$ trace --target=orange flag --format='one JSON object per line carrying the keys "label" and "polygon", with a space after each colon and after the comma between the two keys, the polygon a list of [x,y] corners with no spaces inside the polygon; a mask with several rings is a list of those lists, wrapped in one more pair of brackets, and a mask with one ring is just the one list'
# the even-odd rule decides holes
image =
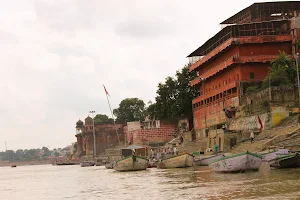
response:
{"label": "orange flag", "polygon": [[260,133],[262,131],[263,127],[263,125],[259,115],[258,116],[258,121],[260,125]]}
{"label": "orange flag", "polygon": [[110,96],[106,89],[104,85],[103,85],[106,95]]}

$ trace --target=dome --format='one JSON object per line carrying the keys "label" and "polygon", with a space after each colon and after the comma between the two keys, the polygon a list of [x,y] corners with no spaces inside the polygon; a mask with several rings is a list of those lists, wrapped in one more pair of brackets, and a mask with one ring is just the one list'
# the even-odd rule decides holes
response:
{"label": "dome", "polygon": [[93,124],[93,120],[89,115],[85,120],[85,125],[92,125]]}
{"label": "dome", "polygon": [[78,128],[79,126],[79,128],[83,126],[84,125],[83,121],[82,121],[79,119],[76,124],[76,128]]}

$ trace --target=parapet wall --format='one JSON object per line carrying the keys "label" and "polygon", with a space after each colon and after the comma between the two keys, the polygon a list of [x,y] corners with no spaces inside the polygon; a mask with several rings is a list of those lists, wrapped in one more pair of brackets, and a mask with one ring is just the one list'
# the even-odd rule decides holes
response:
{"label": "parapet wall", "polygon": [[157,143],[168,142],[174,138],[177,134],[178,130],[176,124],[165,124],[161,123],[160,128],[144,129],[129,131],[127,129],[127,139],[129,143],[136,144],[145,145],[151,143]]}

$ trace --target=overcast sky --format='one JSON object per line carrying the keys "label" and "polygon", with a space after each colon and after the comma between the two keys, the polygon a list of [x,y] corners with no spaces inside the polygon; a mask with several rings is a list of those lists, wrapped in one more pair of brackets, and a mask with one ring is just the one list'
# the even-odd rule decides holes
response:
{"label": "overcast sky", "polygon": [[250,0],[237,1],[233,0],[222,1],[178,0],[142,0],[138,1],[128,0],[21,0],[1,0],[0,13],[0,89],[1,93],[0,104],[0,151],[4,150],[6,140],[8,149],[40,148],[45,145],[51,148],[63,147],[76,141],[75,134],[75,124],[78,119],[84,119],[90,110],[109,115],[109,109],[103,87],[103,83],[111,96],[110,100],[113,108],[117,108],[120,101],[125,98],[132,97],[137,97],[147,102],[154,99],[158,83],[163,81],[168,76],[173,76],[177,70],[183,67],[188,61],[186,56],[197,48],[221,29],[219,23],[254,2]]}

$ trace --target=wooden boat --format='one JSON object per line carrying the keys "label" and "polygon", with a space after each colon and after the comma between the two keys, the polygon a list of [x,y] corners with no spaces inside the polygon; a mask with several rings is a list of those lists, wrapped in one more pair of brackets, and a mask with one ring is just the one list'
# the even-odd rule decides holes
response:
{"label": "wooden boat", "polygon": [[148,168],[156,168],[157,166],[157,162],[155,161],[150,161],[148,165]]}
{"label": "wooden boat", "polygon": [[107,169],[113,169],[114,162],[107,162],[109,163],[105,163],[106,170]]}
{"label": "wooden boat", "polygon": [[94,162],[88,161],[82,161],[80,164],[81,168],[82,167],[94,166],[96,164]]}
{"label": "wooden boat", "polygon": [[64,162],[60,163],[57,163],[55,164],[61,166],[66,165],[78,165],[81,163],[71,162]]}
{"label": "wooden boat", "polygon": [[102,166],[103,164],[104,163],[100,160],[98,160],[95,162],[95,166]]}
{"label": "wooden boat", "polygon": [[269,163],[271,167],[280,168],[293,168],[300,167],[300,156],[297,152],[297,154],[293,154],[284,156],[281,156],[271,160],[269,160]]}
{"label": "wooden boat", "polygon": [[209,165],[212,171],[217,172],[242,172],[248,170],[258,170],[261,164],[262,159],[261,155],[249,152],[245,152],[243,153],[237,154],[219,159],[212,162]]}
{"label": "wooden boat", "polygon": [[213,161],[224,157],[224,154],[219,154],[215,155],[205,156],[199,159],[200,160],[195,160],[195,165],[198,166],[208,166],[210,162],[211,163]]}
{"label": "wooden boat", "polygon": [[164,159],[158,162],[157,167],[162,169],[169,168],[179,168],[192,167],[194,164],[194,160],[193,155],[186,153],[183,154],[171,157]]}
{"label": "wooden boat", "polygon": [[263,156],[263,160],[265,161],[269,161],[274,159],[277,158],[288,155],[288,150],[286,149],[278,149],[280,150],[269,151],[271,152],[259,153],[259,154]]}
{"label": "wooden boat", "polygon": [[141,157],[133,155],[131,155],[115,162],[113,168],[114,170],[119,171],[131,171],[146,170],[148,166],[148,159]]}

